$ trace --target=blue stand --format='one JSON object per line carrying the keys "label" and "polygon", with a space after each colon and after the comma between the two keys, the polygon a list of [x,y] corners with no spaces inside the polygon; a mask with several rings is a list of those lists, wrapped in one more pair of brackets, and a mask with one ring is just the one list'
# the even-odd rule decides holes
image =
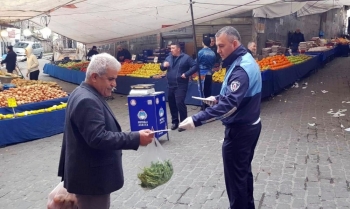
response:
{"label": "blue stand", "polygon": [[[167,119],[166,102],[165,96],[164,92],[157,92],[150,95],[137,96],[131,95],[128,96],[128,103],[131,131],[138,131],[144,129],[150,129],[155,131],[168,129]],[[159,132],[155,133],[155,138],[159,139],[163,135],[167,134],[167,138],[169,141],[169,135],[167,130],[163,132]]]}

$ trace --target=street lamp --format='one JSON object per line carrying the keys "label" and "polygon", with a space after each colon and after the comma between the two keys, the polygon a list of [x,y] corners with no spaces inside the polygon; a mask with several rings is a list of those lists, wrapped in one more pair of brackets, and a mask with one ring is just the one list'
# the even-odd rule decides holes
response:
{"label": "street lamp", "polygon": [[45,25],[45,28],[41,29],[41,33],[42,33],[44,39],[48,39],[50,37],[51,33],[51,29],[47,27],[49,26],[48,25],[50,22],[51,16],[49,15],[47,16],[42,16],[40,20],[43,25]]}
{"label": "street lamp", "polygon": [[24,29],[23,34],[24,36],[28,37],[32,35],[32,32],[28,29]]}
{"label": "street lamp", "polygon": [[42,29],[41,32],[43,36],[44,39],[46,39],[50,37],[51,33],[51,29],[47,27],[46,27]]}
{"label": "street lamp", "polygon": [[29,21],[28,19],[28,24],[27,29],[24,29],[23,31],[23,35],[27,37],[31,36],[32,34],[32,33],[29,28]]}
{"label": "street lamp", "polygon": [[8,37],[8,31],[5,29],[1,31],[0,35],[3,37]]}

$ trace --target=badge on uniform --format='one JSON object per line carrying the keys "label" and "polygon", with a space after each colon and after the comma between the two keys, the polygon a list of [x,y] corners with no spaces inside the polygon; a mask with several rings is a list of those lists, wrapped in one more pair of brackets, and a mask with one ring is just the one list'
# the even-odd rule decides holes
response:
{"label": "badge on uniform", "polygon": [[239,89],[240,85],[240,82],[238,81],[233,81],[230,86],[232,92],[234,92]]}

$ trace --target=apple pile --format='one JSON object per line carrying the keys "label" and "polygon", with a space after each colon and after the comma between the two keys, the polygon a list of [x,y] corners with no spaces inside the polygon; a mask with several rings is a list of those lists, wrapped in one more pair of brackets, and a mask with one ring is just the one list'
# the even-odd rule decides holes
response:
{"label": "apple pile", "polygon": [[15,98],[17,102],[17,105],[27,104],[28,103],[39,102],[48,100],[53,99],[65,97],[67,96],[67,93],[61,90],[54,88],[48,87],[47,85],[39,84],[34,84],[36,85],[24,86],[16,88],[11,88],[2,92],[0,92],[0,107],[7,107],[7,99],[10,98]]}

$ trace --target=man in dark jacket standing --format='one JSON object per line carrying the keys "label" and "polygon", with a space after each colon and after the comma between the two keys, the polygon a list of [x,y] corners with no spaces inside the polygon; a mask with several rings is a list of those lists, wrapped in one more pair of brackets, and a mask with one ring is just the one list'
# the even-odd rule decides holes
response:
{"label": "man in dark jacket standing", "polygon": [[140,145],[144,146],[152,142],[154,134],[151,130],[143,130],[136,132],[122,132],[119,124],[108,104],[104,99],[111,95],[112,90],[116,85],[116,79],[121,67],[120,63],[112,56],[105,53],[97,55],[93,56],[86,73],[86,80],[78,87],[73,91],[69,98],[66,111],[65,124],[58,175],[61,176],[65,187],[69,193],[75,194],[77,198],[77,204],[79,209],[108,209],[110,206],[110,193],[111,193],[123,187],[124,181],[122,163],[122,154],[121,150],[137,150]]}
{"label": "man in dark jacket standing", "polygon": [[129,51],[121,46],[122,45],[118,45],[117,48],[117,59],[119,62],[123,62],[127,60],[131,60],[131,55]]}
{"label": "man in dark jacket standing", "polygon": [[[160,66],[162,71],[168,70],[166,76],[168,80],[168,98],[169,106],[172,118],[172,125],[171,129],[175,131],[178,127],[179,123],[187,118],[187,108],[185,104],[185,100],[190,76],[197,72],[197,65],[195,61],[188,55],[182,52],[179,44],[174,42],[171,46],[171,53]],[[178,132],[184,131],[184,129],[179,129]],[[180,120],[178,119],[180,114]]]}
{"label": "man in dark jacket standing", "polygon": [[292,50],[293,52],[297,52],[298,51],[298,47],[300,42],[305,42],[305,40],[304,36],[301,32],[300,29],[296,29],[296,30],[292,37]]}
{"label": "man in dark jacket standing", "polygon": [[97,47],[95,46],[93,46],[92,49],[91,48],[87,55],[87,59],[90,61],[92,57],[93,56],[97,54],[99,54],[97,50]]}
{"label": "man in dark jacket standing", "polygon": [[16,54],[13,50],[13,46],[7,46],[7,52],[8,52],[5,59],[0,63],[2,64],[6,63],[6,68],[8,73],[13,73],[14,69],[15,71],[16,65],[16,60],[17,56]]}

